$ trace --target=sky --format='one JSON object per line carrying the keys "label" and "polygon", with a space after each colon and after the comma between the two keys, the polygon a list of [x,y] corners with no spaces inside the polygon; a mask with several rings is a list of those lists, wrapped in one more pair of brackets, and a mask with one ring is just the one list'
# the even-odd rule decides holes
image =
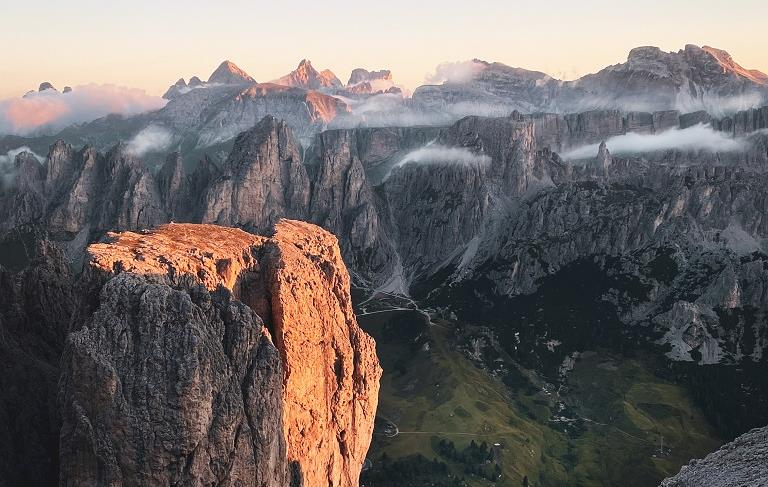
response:
{"label": "sky", "polygon": [[553,0],[519,2],[508,0],[409,0],[363,1],[313,0],[272,1],[82,0],[22,2],[17,0],[0,0],[3,22],[0,37],[0,99],[18,96],[48,80],[58,87],[102,83],[139,88],[158,95],[179,78],[197,75],[205,80],[221,61],[229,58],[259,81],[268,81],[293,70],[302,58],[309,58],[318,69],[330,68],[345,82],[352,68],[391,69],[396,82],[412,89],[420,85],[439,63],[477,58],[543,71],[560,79],[570,79],[625,60],[630,48],[650,44],[672,52],[689,43],[726,49],[742,66],[768,72],[768,44],[763,35],[768,11],[766,0],[697,0],[593,1]]}

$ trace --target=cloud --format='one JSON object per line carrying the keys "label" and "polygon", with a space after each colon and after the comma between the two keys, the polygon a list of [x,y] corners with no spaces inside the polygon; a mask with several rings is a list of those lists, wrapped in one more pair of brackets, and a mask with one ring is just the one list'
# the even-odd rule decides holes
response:
{"label": "cloud", "polygon": [[681,92],[676,99],[675,109],[685,113],[703,110],[715,116],[725,116],[740,111],[758,107],[766,102],[761,94],[755,92],[734,96],[724,97],[708,93],[704,93],[701,97],[695,98],[686,92]]}
{"label": "cloud", "polygon": [[70,92],[65,94],[54,90],[46,90],[42,92],[32,92],[22,98],[7,99],[0,101],[0,134],[27,135],[33,133],[53,133],[72,124],[83,123],[114,113],[128,116],[161,108],[167,101],[159,97],[149,95],[142,90],[120,87],[112,85],[100,85],[90,84],[76,87]]}
{"label": "cloud", "polygon": [[450,147],[437,144],[434,141],[421,148],[412,151],[408,153],[393,166],[383,180],[386,181],[395,169],[405,165],[413,163],[418,164],[450,164],[473,165],[487,165],[491,163],[491,157],[484,154],[479,154],[462,147]]}
{"label": "cloud", "polygon": [[42,163],[44,158],[34,153],[29,147],[24,146],[9,151],[5,154],[0,154],[0,189],[5,189],[14,185],[15,184],[16,172],[15,159],[17,155],[23,152],[29,152]]}
{"label": "cloud", "polygon": [[147,153],[154,152],[161,152],[169,148],[173,141],[173,135],[169,130],[163,127],[155,125],[150,125],[139,132],[128,142],[127,147],[128,152],[138,156],[142,156]]}
{"label": "cloud", "polygon": [[[714,131],[711,127],[701,124],[685,129],[673,129],[657,134],[644,134],[630,133],[610,138],[605,143],[612,154],[624,154],[645,153],[675,149],[686,151],[729,152],[739,151],[745,149],[745,141],[741,139],[734,139],[721,132]],[[599,143],[576,148],[561,155],[566,159],[581,159],[594,157],[598,154]]]}
{"label": "cloud", "polygon": [[426,80],[427,84],[440,84],[448,82],[455,83],[465,83],[471,81],[477,73],[485,69],[486,65],[476,60],[468,60],[470,61],[452,62],[443,63],[437,66],[434,73],[427,75]]}
{"label": "cloud", "polygon": [[759,92],[753,92],[731,96],[722,96],[712,93],[706,92],[693,96],[687,90],[682,90],[673,98],[663,95],[645,95],[629,96],[623,93],[589,94],[580,94],[572,99],[567,96],[555,100],[555,104],[552,108],[557,112],[582,112],[592,110],[607,110],[612,109],[624,111],[650,112],[673,109],[683,113],[690,113],[698,111],[705,111],[715,117],[721,117],[752,108],[759,107],[768,102]]}
{"label": "cloud", "polygon": [[360,126],[368,127],[413,126],[425,126],[448,125],[463,117],[471,115],[491,117],[499,117],[508,116],[515,108],[501,104],[496,105],[471,102],[461,102],[438,107],[427,107],[416,103],[398,94],[381,94],[361,99],[354,99],[337,96],[350,107],[351,112],[335,119],[331,123],[332,128],[352,128]]}
{"label": "cloud", "polygon": [[330,124],[332,128],[376,127],[399,126],[434,125],[446,124],[456,119],[446,113],[438,112],[434,110],[425,110],[415,109],[410,105],[410,101],[399,94],[379,94],[367,98],[355,99],[337,96],[349,106],[351,112],[336,118]]}

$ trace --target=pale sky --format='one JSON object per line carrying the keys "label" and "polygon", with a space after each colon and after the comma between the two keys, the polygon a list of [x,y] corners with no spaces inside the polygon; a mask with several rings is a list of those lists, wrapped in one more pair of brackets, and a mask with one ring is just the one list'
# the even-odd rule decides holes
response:
{"label": "pale sky", "polygon": [[422,84],[439,63],[477,58],[545,72],[559,78],[570,79],[625,60],[629,48],[653,44],[665,50],[677,50],[690,43],[727,49],[742,66],[768,72],[768,42],[765,36],[768,0],[696,0],[595,1],[547,0],[521,2],[506,0],[391,0],[372,2],[365,0],[221,1],[177,0],[82,0],[21,2],[17,0],[0,0],[3,23],[0,29],[0,98],[20,95],[48,80],[59,89],[94,82],[141,88],[158,95],[177,79],[197,75],[204,80],[223,59],[230,59],[259,81],[268,81],[291,71],[302,58],[309,58],[318,69],[331,68],[345,83],[353,67],[392,69],[396,83],[412,88]]}

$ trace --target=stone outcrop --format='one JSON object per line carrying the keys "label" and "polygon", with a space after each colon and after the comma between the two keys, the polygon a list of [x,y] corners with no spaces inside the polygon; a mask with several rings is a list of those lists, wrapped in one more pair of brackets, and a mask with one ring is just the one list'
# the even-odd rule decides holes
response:
{"label": "stone outcrop", "polygon": [[302,161],[300,148],[287,124],[272,117],[266,117],[250,130],[239,135],[232,151],[223,169],[223,174],[208,188],[202,218],[202,222],[244,227],[263,232],[281,217],[302,218],[309,203],[309,181]]}
{"label": "stone outcrop", "polygon": [[726,487],[759,486],[765,485],[768,474],[768,427],[751,430],[703,459],[691,461],[688,465],[684,466],[678,474],[663,481],[660,487]]}
{"label": "stone outcrop", "polygon": [[154,232],[111,234],[105,243],[92,245],[89,282],[103,283],[89,319],[68,340],[64,355],[60,397],[63,409],[62,448],[62,478],[66,485],[114,482],[165,485],[175,483],[225,485],[303,485],[356,486],[372,433],[381,372],[372,339],[359,329],[352,311],[348,277],[335,237],[312,225],[285,220],[276,224],[273,237],[258,237],[239,230],[206,225],[167,224]]}
{"label": "stone outcrop", "polygon": [[611,155],[604,141],[600,143],[598,150],[598,154],[595,161],[595,168],[599,174],[604,176],[608,174],[610,167],[612,163],[612,159]]}
{"label": "stone outcrop", "polygon": [[307,219],[342,236],[340,242],[346,261],[366,279],[391,274],[395,255],[391,240],[387,236],[387,214],[380,215],[381,205],[367,176],[365,166],[358,149],[361,145],[357,139],[358,134],[354,131],[327,131],[317,136],[312,147],[308,167],[312,189]]}

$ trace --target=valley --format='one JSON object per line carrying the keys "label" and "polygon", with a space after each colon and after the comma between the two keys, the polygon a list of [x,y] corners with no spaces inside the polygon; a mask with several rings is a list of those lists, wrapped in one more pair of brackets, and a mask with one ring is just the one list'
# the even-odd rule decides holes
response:
{"label": "valley", "polygon": [[[518,364],[500,347],[481,347],[481,353],[475,353],[479,337],[487,337],[489,330],[420,310],[404,310],[402,300],[383,296],[372,311],[357,309],[361,327],[375,338],[384,371],[377,422],[369,458],[373,466],[362,475],[362,485],[419,485],[520,486],[526,476],[531,485],[550,486],[651,485],[675,472],[692,457],[701,456],[720,444],[719,438],[685,388],[657,376],[651,354],[627,357],[602,350],[581,352],[565,378],[554,381]],[[411,475],[384,482],[376,474],[382,471],[402,468],[420,454],[427,462],[413,465]],[[473,441],[484,453],[469,460],[446,451],[470,452]],[[663,453],[659,452],[661,437],[665,443]]]}

